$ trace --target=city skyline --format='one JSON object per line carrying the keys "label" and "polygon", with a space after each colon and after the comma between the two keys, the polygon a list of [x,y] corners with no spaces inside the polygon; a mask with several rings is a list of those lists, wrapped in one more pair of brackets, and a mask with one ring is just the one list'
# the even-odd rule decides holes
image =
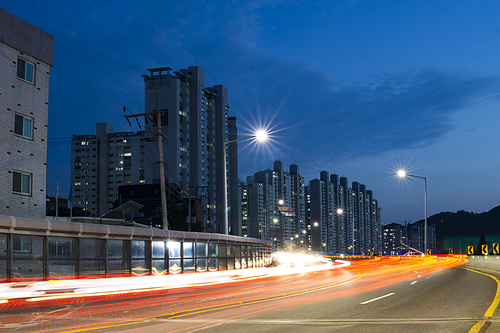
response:
{"label": "city skyline", "polygon": [[267,151],[255,151],[247,144],[240,144],[239,177],[243,179],[275,160],[299,164],[307,183],[323,170],[371,185],[383,210],[381,222],[415,221],[424,218],[424,184],[416,180],[398,181],[395,174],[398,168],[405,167],[409,173],[428,177],[428,216],[444,211],[487,211],[499,204],[495,189],[500,177],[496,171],[500,163],[495,157],[499,143],[495,124],[499,121],[500,74],[495,62],[499,54],[500,28],[495,18],[500,5],[492,0],[473,5],[465,1],[458,2],[386,4],[369,1],[273,3],[246,2],[229,5],[215,2],[210,6],[196,6],[196,1],[157,8],[150,4],[103,5],[92,1],[85,4],[68,4],[55,1],[42,4],[21,1],[1,5],[8,11],[54,36],[54,64],[50,73],[47,193],[55,194],[56,177],[60,177],[60,196],[69,192],[70,144],[57,144],[73,134],[93,133],[95,123],[112,122],[116,131],[138,130],[129,127],[122,114],[123,105],[135,113],[144,111],[144,86],[140,76],[148,68],[163,66],[182,68],[197,65],[203,68],[210,80],[207,85],[224,84],[229,90],[230,115],[236,115],[239,135],[245,135],[259,125],[270,125],[274,141]]}

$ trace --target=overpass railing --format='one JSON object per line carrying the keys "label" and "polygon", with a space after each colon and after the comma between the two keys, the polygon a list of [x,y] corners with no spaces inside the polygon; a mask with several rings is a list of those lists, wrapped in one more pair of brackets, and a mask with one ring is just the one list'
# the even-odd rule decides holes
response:
{"label": "overpass railing", "polygon": [[0,281],[4,282],[49,279],[62,279],[159,274],[172,274],[188,272],[197,272],[248,268],[265,266],[271,262],[272,243],[268,241],[230,235],[177,231],[115,225],[31,219],[0,215]]}

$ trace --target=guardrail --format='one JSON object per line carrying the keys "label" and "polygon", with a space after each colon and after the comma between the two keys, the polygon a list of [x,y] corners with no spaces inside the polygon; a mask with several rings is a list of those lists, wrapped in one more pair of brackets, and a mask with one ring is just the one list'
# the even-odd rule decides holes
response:
{"label": "guardrail", "polygon": [[500,255],[469,255],[468,258],[469,260],[467,264],[464,265],[468,266],[473,267],[485,268],[493,270],[500,271]]}

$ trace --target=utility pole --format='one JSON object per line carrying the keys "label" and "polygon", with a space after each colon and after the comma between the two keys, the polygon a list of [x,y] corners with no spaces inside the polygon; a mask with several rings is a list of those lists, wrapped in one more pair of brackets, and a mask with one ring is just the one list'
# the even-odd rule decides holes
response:
{"label": "utility pole", "polygon": [[[156,121],[158,143],[159,155],[159,159],[158,163],[160,171],[160,191],[161,195],[162,217],[162,226],[163,230],[168,230],[167,206],[166,201],[166,197],[165,178],[164,169],[163,146],[162,140],[164,136],[168,141],[168,138],[162,132],[161,115],[163,115],[165,110],[159,108],[159,93],[157,88],[153,86],[146,87],[148,88],[156,90],[156,102],[157,108],[151,112],[147,112],[138,114],[128,115],[124,115],[125,119],[134,118],[141,117],[143,116],[148,119],[153,123],[149,117],[151,115],[155,115],[157,118],[157,123]],[[125,106],[123,110],[125,113]]]}
{"label": "utility pole", "polygon": [[188,207],[188,231],[191,231],[191,224],[192,220],[191,213],[191,197],[190,193],[187,194],[189,195],[188,198],[189,202]]}
{"label": "utility pole", "polygon": [[56,196],[55,200],[56,210],[56,220],[58,220],[58,198],[59,184],[58,177],[56,177]]}

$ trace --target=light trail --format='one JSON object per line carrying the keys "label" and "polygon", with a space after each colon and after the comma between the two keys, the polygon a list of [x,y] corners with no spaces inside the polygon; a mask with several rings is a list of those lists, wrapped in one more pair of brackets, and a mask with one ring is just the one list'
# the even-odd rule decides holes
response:
{"label": "light trail", "polygon": [[[162,331],[191,330],[211,324],[223,323],[232,318],[246,317],[251,313],[262,313],[358,294],[369,292],[398,283],[408,281],[416,282],[417,277],[425,277],[442,270],[463,264],[468,259],[460,256],[438,257],[392,257],[388,256],[348,262],[325,263],[310,265],[285,264],[279,267],[159,276],[103,279],[99,281],[71,280],[80,287],[58,295],[58,288],[70,288],[70,281],[47,281],[36,283],[38,292],[52,290],[47,293],[28,298],[8,299],[8,303],[0,304],[0,308],[5,309],[14,306],[35,306],[40,315],[35,318],[23,314],[0,316],[0,330],[11,325],[35,325],[39,332],[54,332],[53,327],[58,327],[57,331],[70,330],[74,332],[109,327],[125,330],[133,329],[137,325],[144,327],[161,326]],[[68,303],[67,307],[52,313],[53,307]],[[3,284],[0,288],[0,295],[11,288]],[[74,292],[79,288],[88,292],[80,294]],[[146,287],[137,287],[146,281],[150,284]],[[44,312],[44,306],[49,306],[50,311]],[[93,286],[91,282],[105,284]],[[133,289],[124,289],[131,284]]]}
{"label": "light trail", "polygon": [[306,273],[344,267],[351,264],[346,261],[339,261],[335,263],[326,260],[321,257],[299,255],[291,256],[282,253],[278,255],[283,264],[273,267],[252,268],[248,269],[211,272],[151,276],[91,279],[56,280],[33,282],[21,288],[17,288],[15,283],[0,284],[0,304],[4,304],[10,301],[21,299],[30,302],[52,301],[65,299],[114,295],[120,295],[132,293],[157,291],[191,287],[204,287],[226,283],[247,281],[267,277],[274,277]]}

